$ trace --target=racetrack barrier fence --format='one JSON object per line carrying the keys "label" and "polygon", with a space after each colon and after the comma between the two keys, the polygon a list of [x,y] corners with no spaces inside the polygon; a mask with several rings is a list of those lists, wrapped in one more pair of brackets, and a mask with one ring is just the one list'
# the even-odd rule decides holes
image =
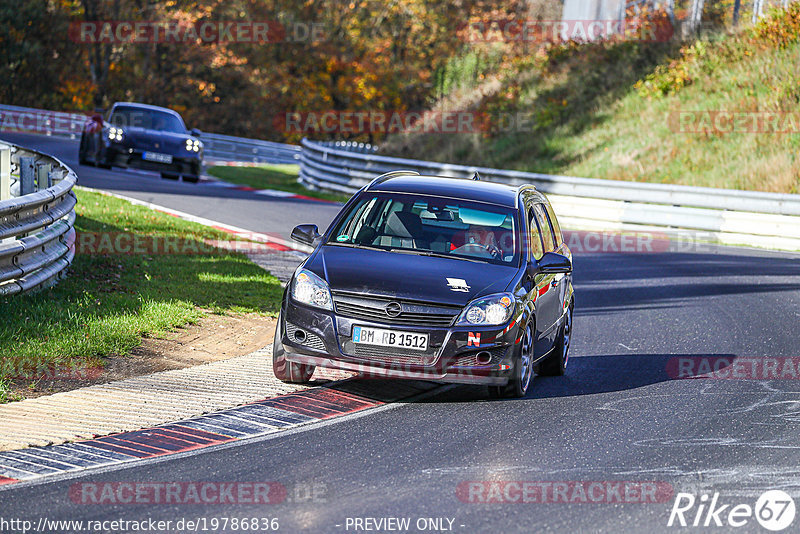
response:
{"label": "racetrack barrier fence", "polygon": [[303,139],[299,182],[310,188],[352,194],[382,173],[397,170],[411,170],[424,174],[469,179],[478,172],[484,180],[512,185],[531,184],[548,196],[564,225],[574,229],[617,231],[695,232],[703,234],[703,239],[714,242],[786,250],[800,251],[800,195],[582,178],[397,158],[377,154],[363,146],[339,142],[320,142]]}
{"label": "racetrack barrier fence", "polygon": [[51,286],[59,281],[65,275],[73,260],[75,253],[75,208],[77,201],[73,189],[77,181],[75,172],[57,159],[42,153],[0,141],[0,297],[23,293]]}

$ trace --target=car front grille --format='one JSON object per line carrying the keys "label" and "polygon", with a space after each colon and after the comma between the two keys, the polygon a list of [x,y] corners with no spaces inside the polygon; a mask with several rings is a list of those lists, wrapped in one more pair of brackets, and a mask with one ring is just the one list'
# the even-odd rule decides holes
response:
{"label": "car front grille", "polygon": [[[452,325],[462,310],[461,307],[441,305],[422,302],[371,296],[340,292],[334,292],[333,297],[336,313],[343,317],[367,320],[367,321],[394,325],[402,325],[446,328]],[[393,317],[386,313],[386,307],[391,303],[399,304],[401,310],[399,315]]]}
{"label": "car front grille", "polygon": [[425,351],[417,351],[399,348],[387,347],[363,344],[355,344],[350,336],[340,336],[339,338],[343,353],[353,358],[386,365],[395,365],[393,364],[424,366],[432,366],[436,361],[441,347],[430,347]]}
{"label": "car front grille", "polygon": [[358,358],[385,364],[400,364],[409,365],[428,366],[434,363],[436,357],[435,353],[431,354],[397,349],[393,349],[385,347],[374,347],[370,346],[356,345],[353,355]]}

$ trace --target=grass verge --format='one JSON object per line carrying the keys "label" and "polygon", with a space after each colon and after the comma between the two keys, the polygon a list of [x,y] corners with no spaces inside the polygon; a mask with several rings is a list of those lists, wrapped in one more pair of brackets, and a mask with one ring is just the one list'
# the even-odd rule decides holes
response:
{"label": "grass verge", "polygon": [[162,254],[150,250],[140,254],[77,254],[68,276],[53,288],[34,294],[0,300],[3,319],[0,343],[0,402],[8,402],[10,381],[24,379],[33,372],[50,372],[54,369],[81,369],[102,365],[105,356],[124,354],[140,343],[143,336],[159,334],[196,321],[208,313],[253,313],[276,316],[283,291],[278,280],[251,262],[244,255],[207,246],[205,240],[231,240],[231,236],[215,229],[189,222],[114,198],[78,189],[76,231],[81,235],[118,236],[149,241],[165,238],[180,238],[179,242],[198,245],[180,250],[201,249],[201,254]]}
{"label": "grass verge", "polygon": [[257,189],[271,189],[288,192],[313,198],[344,203],[349,200],[350,195],[310,190],[298,183],[299,165],[266,165],[254,167],[215,166],[208,169],[209,174],[227,182],[248,186]]}

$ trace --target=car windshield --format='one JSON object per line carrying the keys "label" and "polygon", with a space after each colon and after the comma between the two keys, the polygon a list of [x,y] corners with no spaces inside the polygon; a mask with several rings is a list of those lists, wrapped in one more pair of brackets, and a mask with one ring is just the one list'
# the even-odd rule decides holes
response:
{"label": "car windshield", "polygon": [[332,233],[328,243],[332,245],[365,247],[429,255],[441,255],[454,258],[502,264],[517,264],[519,257],[516,211],[505,207],[462,200],[391,194],[375,194],[364,196],[352,206]]}
{"label": "car windshield", "polygon": [[115,107],[109,119],[110,124],[117,127],[137,127],[147,129],[177,133],[186,133],[186,128],[179,118],[172,114],[160,111],[134,107]]}

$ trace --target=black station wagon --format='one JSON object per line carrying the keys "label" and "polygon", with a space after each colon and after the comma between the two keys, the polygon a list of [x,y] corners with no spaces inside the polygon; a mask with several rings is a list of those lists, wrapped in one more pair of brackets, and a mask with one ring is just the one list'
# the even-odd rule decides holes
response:
{"label": "black station wagon", "polygon": [[285,292],[274,341],[273,364],[275,375],[286,382],[307,382],[317,366],[355,371],[370,376],[488,385],[492,397],[524,397],[534,375],[564,375],[568,360],[574,303],[571,252],[564,242],[559,224],[547,198],[531,186],[515,187],[476,180],[423,176],[406,170],[381,175],[352,197],[322,236],[315,225],[296,226],[291,237],[315,248],[312,254],[299,266]]}

